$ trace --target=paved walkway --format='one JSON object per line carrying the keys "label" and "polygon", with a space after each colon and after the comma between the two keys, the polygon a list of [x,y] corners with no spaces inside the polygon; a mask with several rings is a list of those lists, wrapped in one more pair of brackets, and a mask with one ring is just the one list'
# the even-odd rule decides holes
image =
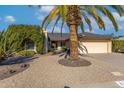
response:
{"label": "paved walkway", "polygon": [[[96,87],[105,87],[107,84],[108,86],[109,87],[118,87],[117,84],[114,83],[114,81],[119,80],[124,80],[124,76],[116,76],[112,74],[110,73],[118,70],[108,64],[95,59],[91,57],[85,56],[84,58],[88,60],[92,63],[90,66],[82,67],[66,67],[61,65],[57,62],[60,58],[59,57],[55,55],[56,56],[42,56],[34,60],[35,61],[30,63],[30,67],[26,70],[9,78],[7,78],[3,80],[0,81],[0,87],[20,87],[18,88],[27,87],[25,88],[31,87],[36,88],[34,87],[40,88],[38,87],[44,88],[45,87],[55,88],[67,86],[74,87],[95,87],[96,84]],[[123,73],[124,73],[124,72],[120,72]]]}

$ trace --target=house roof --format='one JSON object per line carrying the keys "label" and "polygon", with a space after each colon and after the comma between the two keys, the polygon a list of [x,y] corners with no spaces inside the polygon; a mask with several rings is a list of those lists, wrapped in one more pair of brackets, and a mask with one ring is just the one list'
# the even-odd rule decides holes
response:
{"label": "house roof", "polygon": [[64,41],[69,39],[69,34],[67,33],[62,33],[64,34],[58,33],[48,33],[48,38],[52,41]]}
{"label": "house roof", "polygon": [[[93,38],[98,39],[109,39],[113,38],[109,35],[103,35],[97,34],[86,32],[78,34],[78,37],[81,38],[88,38],[95,39]],[[69,38],[69,33],[61,33],[63,34],[59,33],[48,33],[48,38],[52,41],[62,41],[70,39]]]}
{"label": "house roof", "polygon": [[84,33],[80,33],[79,36],[79,37],[84,38],[99,38],[97,39],[104,38],[102,39],[106,38],[104,39],[109,38],[113,38],[109,35],[102,35],[93,33],[85,32]]}

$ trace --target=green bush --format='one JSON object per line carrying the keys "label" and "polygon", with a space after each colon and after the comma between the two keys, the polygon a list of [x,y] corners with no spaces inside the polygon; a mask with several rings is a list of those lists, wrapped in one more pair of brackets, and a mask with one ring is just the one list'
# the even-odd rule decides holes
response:
{"label": "green bush", "polygon": [[5,56],[5,51],[4,53],[3,49],[0,49],[0,60],[4,58]]}
{"label": "green bush", "polygon": [[66,46],[62,46],[62,50],[65,51],[67,50],[67,47]]}
{"label": "green bush", "polygon": [[17,51],[16,55],[29,56],[33,56],[37,53],[34,51],[23,50],[18,52]]}
{"label": "green bush", "polygon": [[112,49],[115,53],[116,52],[120,49],[124,49],[124,41],[122,40],[113,40],[112,43]]}
{"label": "green bush", "polygon": [[49,48],[48,50],[49,52],[53,52],[57,49],[53,48]]}
{"label": "green bush", "polygon": [[25,45],[25,41],[28,40],[34,41],[33,42],[36,46],[36,50],[38,53],[42,53],[43,51],[43,45],[44,37],[44,33],[42,33],[42,31],[40,27],[41,26],[27,25],[10,25],[4,32],[0,33],[0,48],[1,46],[4,50],[5,51],[15,51],[13,52],[24,50]]}

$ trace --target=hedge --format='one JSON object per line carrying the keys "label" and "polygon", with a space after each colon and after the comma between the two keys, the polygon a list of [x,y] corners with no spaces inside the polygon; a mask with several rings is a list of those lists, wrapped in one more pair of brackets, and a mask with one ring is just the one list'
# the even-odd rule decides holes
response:
{"label": "hedge", "polygon": [[1,48],[5,51],[3,52],[9,51],[13,52],[14,51],[20,51],[24,49],[24,47],[23,43],[25,39],[29,39],[33,41],[34,42],[36,46],[36,50],[38,53],[42,53],[43,49],[44,34],[42,32],[40,26],[28,25],[10,25],[4,33],[2,33],[2,36],[0,34],[0,38],[1,36],[2,38],[0,40],[0,48]]}
{"label": "hedge", "polygon": [[120,49],[124,49],[124,41],[122,40],[113,40],[112,43],[112,49],[115,53],[116,51],[116,50]]}

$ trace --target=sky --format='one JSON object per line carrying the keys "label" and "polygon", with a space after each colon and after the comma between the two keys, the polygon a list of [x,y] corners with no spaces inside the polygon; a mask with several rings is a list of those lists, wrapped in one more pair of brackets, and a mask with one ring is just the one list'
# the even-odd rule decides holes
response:
{"label": "sky", "polygon": [[[44,18],[50,11],[51,10],[55,7],[53,6],[43,6],[40,8],[39,8],[36,6],[28,7],[30,6],[22,5],[0,5],[0,31],[3,31],[1,30],[7,29],[8,26],[12,24],[24,24],[37,25],[41,25]],[[93,29],[94,30],[90,33],[105,34],[112,34],[112,33],[117,36],[119,35],[124,36],[124,17],[120,17],[116,12],[117,11],[115,11],[110,8],[108,8],[111,12],[116,20],[119,26],[119,30],[118,32],[114,32],[116,31],[114,30],[112,25],[108,18],[107,18],[102,14],[99,13],[104,21],[106,25],[106,31],[102,30],[99,29],[96,23],[92,17],[90,17],[92,23]],[[61,20],[57,26],[56,25],[55,32],[60,32],[60,28]],[[52,22],[48,27],[47,29],[48,33],[49,31],[50,33],[53,26]],[[67,26],[65,25],[63,29],[63,32],[69,32],[69,30]],[[85,31],[88,32],[89,32],[88,27],[89,26],[85,25]],[[79,31],[80,33],[80,28]],[[54,19],[53,21],[55,21]]]}

